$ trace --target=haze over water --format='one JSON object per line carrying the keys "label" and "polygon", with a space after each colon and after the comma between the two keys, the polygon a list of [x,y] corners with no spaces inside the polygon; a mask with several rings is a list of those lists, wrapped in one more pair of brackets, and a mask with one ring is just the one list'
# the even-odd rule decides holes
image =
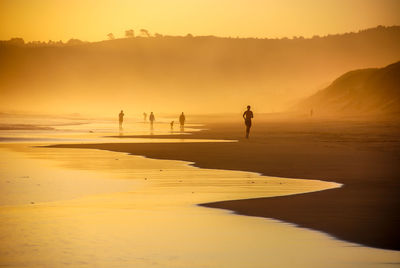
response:
{"label": "haze over water", "polygon": [[[186,142],[182,136],[177,139],[157,139],[157,135],[190,135],[191,132],[201,131],[202,124],[197,123],[187,124],[185,128],[185,132],[181,132],[178,123],[171,129],[170,122],[177,119],[166,117],[158,117],[156,122],[151,129],[149,122],[134,118],[125,119],[122,129],[119,129],[118,120],[109,118],[97,119],[93,118],[89,119],[82,118],[54,117],[33,115],[29,116],[25,115],[2,115],[0,118],[0,142],[37,142],[45,143],[52,142],[65,143],[84,142],[88,143],[103,142],[121,142],[120,137],[138,135],[142,138],[125,138],[121,141],[128,142]],[[192,142],[207,142],[207,140],[197,140],[191,139]],[[143,138],[144,135],[148,135],[148,138]]]}

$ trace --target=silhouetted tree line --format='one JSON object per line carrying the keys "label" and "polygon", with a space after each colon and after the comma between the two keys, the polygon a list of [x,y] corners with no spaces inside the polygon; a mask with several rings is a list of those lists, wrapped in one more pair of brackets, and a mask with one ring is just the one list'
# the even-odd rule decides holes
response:
{"label": "silhouetted tree line", "polygon": [[73,38],[64,43],[62,40],[56,41],[50,40],[46,42],[44,41],[35,41],[25,42],[23,38],[12,38],[9,40],[2,40],[0,41],[0,45],[9,46],[13,46],[20,47],[24,46],[31,47],[54,46],[70,46],[84,44],[89,42],[80,41],[79,39],[75,39]]}
{"label": "silhouetted tree line", "polygon": [[[133,29],[126,30],[124,37],[127,38],[180,38],[196,38],[194,37],[203,38],[230,39],[258,40],[276,40],[289,41],[294,40],[298,41],[309,40],[314,40],[330,38],[343,38],[348,37],[352,35],[356,35],[360,33],[373,34],[381,34],[385,32],[396,31],[400,29],[400,26],[385,26],[379,25],[378,27],[361,30],[357,32],[352,32],[341,34],[330,34],[322,36],[315,35],[310,38],[306,38],[302,36],[294,36],[291,38],[286,37],[278,38],[256,38],[250,37],[246,38],[234,37],[217,37],[212,35],[208,36],[194,36],[189,33],[185,36],[175,36],[165,35],[158,33],[151,34],[147,29],[139,29],[140,35],[136,36]],[[41,46],[68,46],[86,44],[84,43],[91,43],[77,39],[73,38],[64,43],[62,40],[57,41],[49,40],[48,42],[42,41],[35,41],[25,42],[23,38],[12,38],[9,40],[0,40],[0,45],[13,46],[28,46],[32,47]],[[107,33],[107,40],[113,40],[117,39],[113,33]]]}

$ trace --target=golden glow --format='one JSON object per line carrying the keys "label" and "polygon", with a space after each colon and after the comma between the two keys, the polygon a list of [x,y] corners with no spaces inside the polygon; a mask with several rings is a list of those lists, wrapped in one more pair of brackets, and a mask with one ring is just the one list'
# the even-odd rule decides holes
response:
{"label": "golden glow", "polygon": [[[219,200],[283,195],[337,187],[337,184],[321,181],[264,177],[255,173],[195,168],[179,161],[157,160],[113,152],[94,150],[14,147],[15,152],[0,151],[6,160],[0,171],[14,175],[15,179],[1,188],[2,201],[10,206],[0,206],[1,219],[0,227],[4,234],[0,242],[0,256],[3,264],[14,266],[47,267],[80,266],[85,263],[95,262],[95,266],[106,267],[111,263],[117,267],[148,267],[155,263],[162,267],[200,267],[245,267],[249,264],[260,267],[267,263],[275,267],[292,267],[295,259],[295,267],[317,267],[321,263],[328,263],[335,267],[359,267],[368,264],[396,262],[399,256],[397,252],[357,246],[333,239],[323,234],[271,220],[252,217],[240,217],[225,211],[199,207],[192,204]],[[6,164],[13,161],[26,164],[24,170]],[[15,196],[4,195],[19,187],[25,191],[16,191]],[[29,178],[20,178],[26,174],[34,174]],[[106,185],[109,192],[100,193]],[[98,188],[97,193],[93,193],[93,188]],[[61,191],[63,195],[55,196]]]}
{"label": "golden glow", "polygon": [[71,38],[77,38],[88,41],[105,40],[107,34],[111,32],[117,37],[123,37],[126,29],[134,29],[137,35],[142,28],[147,29],[152,33],[156,32],[171,35],[185,35],[189,33],[196,35],[206,35],[252,37],[265,37],[302,36],[309,37],[315,34],[322,35],[352,31],[373,27],[380,24],[385,25],[400,24],[400,17],[397,13],[400,9],[400,1],[394,0],[307,0],[303,1],[291,0],[274,1],[270,0],[167,0],[89,0],[85,1],[77,0],[38,0],[34,1],[18,0],[0,0],[0,40],[9,39],[13,37],[23,37],[26,41],[39,40],[43,41],[52,40],[67,40]]}
{"label": "golden glow", "polygon": [[285,111],[302,98],[307,97],[326,86],[336,78],[348,71],[362,68],[383,67],[399,59],[396,30],[381,27],[364,35],[365,41],[360,43],[358,37],[324,38],[322,43],[315,39],[306,39],[303,47],[301,39],[295,39],[288,43],[284,40],[266,40],[207,38],[154,38],[156,32],[164,35],[185,36],[189,33],[195,36],[209,35],[238,37],[281,37],[325,35],[365,29],[382,25],[400,25],[400,0],[304,0],[261,1],[253,0],[170,0],[125,1],[121,0],[39,0],[35,1],[13,0],[0,0],[0,41],[19,36],[26,41],[67,41],[72,38],[88,41],[108,40],[107,34],[112,33],[117,38],[123,38],[126,30],[133,29],[136,36],[140,35],[140,29],[147,29],[153,38],[128,38],[107,42],[99,42],[77,48],[69,46],[40,48],[36,45],[26,45],[33,49],[21,50],[3,46],[0,55],[0,112],[13,112],[63,114],[73,113],[108,116],[124,108],[129,114],[149,112],[178,114],[183,111],[200,114],[240,112],[250,103],[257,112],[271,113]]}

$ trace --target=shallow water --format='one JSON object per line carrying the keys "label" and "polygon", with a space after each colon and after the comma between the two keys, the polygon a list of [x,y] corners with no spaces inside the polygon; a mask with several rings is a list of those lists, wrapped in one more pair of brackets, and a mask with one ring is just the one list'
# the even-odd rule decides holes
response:
{"label": "shallow water", "polygon": [[283,195],[334,188],[341,185],[321,181],[277,178],[261,176],[255,173],[195,168],[182,161],[158,160],[107,151],[80,149],[34,148],[23,144],[3,144],[0,149],[0,181],[1,187],[0,198],[0,256],[1,264],[13,267],[21,266],[38,267],[276,267],[392,267],[400,263],[400,252],[374,249],[339,241],[321,233],[269,219],[234,215],[227,211],[200,207],[194,204],[223,200]]}
{"label": "shallow water", "polygon": [[[50,143],[91,143],[108,142],[112,143],[119,142],[135,142],[139,143],[148,142],[210,142],[210,140],[190,139],[178,138],[180,139],[157,139],[157,135],[189,135],[194,132],[201,130],[202,124],[186,123],[182,132],[176,122],[172,130],[169,124],[172,118],[161,118],[151,127],[149,123],[131,119],[124,122],[121,130],[117,121],[113,119],[81,119],[47,118],[21,116],[17,117],[9,116],[0,116],[0,143]],[[150,138],[125,138],[121,140],[118,136],[131,136],[134,135],[148,135]],[[213,142],[233,142],[224,140],[213,140]],[[28,129],[19,129],[21,125]]]}

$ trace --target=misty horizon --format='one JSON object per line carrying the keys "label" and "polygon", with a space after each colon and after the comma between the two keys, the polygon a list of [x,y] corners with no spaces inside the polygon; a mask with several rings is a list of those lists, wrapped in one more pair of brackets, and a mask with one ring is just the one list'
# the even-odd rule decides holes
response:
{"label": "misty horizon", "polygon": [[23,40],[0,41],[0,57],[3,59],[0,64],[0,89],[3,94],[1,111],[66,114],[77,113],[93,116],[109,116],[117,110],[124,109],[137,113],[148,111],[165,114],[183,111],[193,114],[205,114],[234,113],[243,109],[246,105],[251,104],[257,113],[274,113],[288,111],[299,102],[327,86],[338,77],[349,71],[366,68],[381,68],[397,61],[400,57],[400,51],[396,48],[400,40],[400,26],[386,27],[381,26],[353,33],[341,34],[323,37],[287,39],[223,38],[209,36],[201,37],[171,37],[165,36],[151,37],[123,38],[106,41],[87,43],[75,40],[70,44],[55,45],[25,44]]}

